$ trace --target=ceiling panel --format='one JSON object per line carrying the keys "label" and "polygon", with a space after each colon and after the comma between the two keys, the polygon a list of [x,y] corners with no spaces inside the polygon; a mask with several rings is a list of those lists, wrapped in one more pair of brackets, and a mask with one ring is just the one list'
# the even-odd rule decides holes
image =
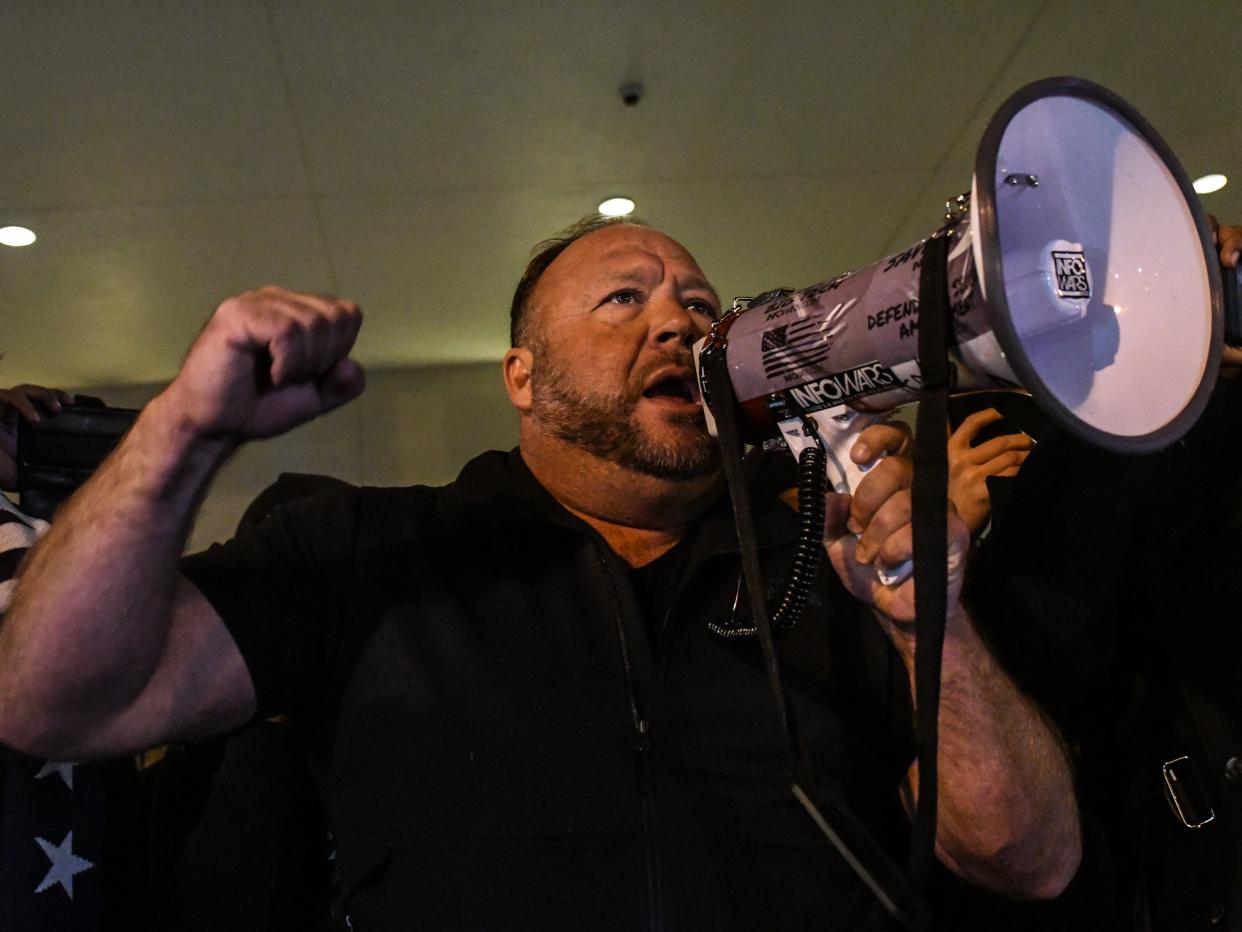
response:
{"label": "ceiling panel", "polygon": [[[978,77],[1000,69],[1039,4],[881,4],[656,2],[504,4],[476,3],[280,3],[275,15],[319,190],[391,193],[478,186],[539,184],[564,178],[601,182],[637,177],[670,181],[708,177],[924,167],[949,141],[938,129],[945,123],[956,131],[971,108]],[[964,60],[942,59],[942,52],[959,44],[960,21],[967,10],[991,17],[991,41]],[[641,78],[648,92],[637,108],[624,107],[616,90],[626,78]]]}
{"label": "ceiling panel", "polygon": [[[508,312],[512,291],[535,244],[591,210],[595,190],[568,187],[546,190],[532,188],[381,198],[328,198],[323,209],[344,292],[362,304],[366,318],[359,344],[360,357],[372,365],[390,365],[416,358],[437,363],[498,359],[507,347]],[[927,181],[922,173],[873,174],[844,185],[838,177],[756,178],[681,183],[636,181],[630,190],[639,202],[651,205],[642,218],[683,240],[725,298],[781,285],[806,286],[877,257],[884,240],[873,223],[876,216],[888,217]]]}
{"label": "ceiling panel", "polygon": [[329,278],[310,207],[301,200],[215,206],[202,205],[54,212],[42,217],[39,248],[3,251],[3,317],[0,326],[0,347],[6,351],[0,384],[30,381],[72,386],[157,381],[174,375],[184,352],[216,304],[231,293],[271,282],[294,282],[310,290],[328,290]]}
{"label": "ceiling panel", "polygon": [[103,3],[18,1],[0,4],[0,58],[4,63],[5,92],[0,97],[0,204],[7,208],[55,208],[230,201],[252,197],[304,194],[307,189],[288,105],[262,5],[246,0],[219,0],[198,4],[137,0]]}
{"label": "ceiling panel", "polygon": [[[1192,178],[1211,171],[1223,172],[1242,182],[1242,123],[1237,119],[1242,91],[1226,77],[1237,69],[1237,24],[1240,8],[1236,2],[1203,2],[1175,5],[1159,0],[1081,4],[1059,1],[1048,4],[980,106],[979,111],[954,146],[946,162],[972,167],[977,144],[993,114],[1010,94],[1031,81],[1055,75],[1073,75],[1104,85],[1136,108],[1169,144]],[[1242,218],[1242,183],[1237,183],[1210,202]]]}
{"label": "ceiling panel", "polygon": [[[0,6],[0,47],[8,79],[0,107],[0,223],[26,223],[41,235],[28,250],[0,249],[0,382],[29,379],[79,385],[167,378],[211,306],[229,292],[268,281],[351,294],[368,312],[359,354],[371,365],[479,360],[504,351],[509,293],[534,243],[615,192],[636,197],[641,215],[686,241],[726,297],[778,284],[805,285],[910,244],[938,224],[941,201],[967,187],[977,138],[997,105],[1022,83],[1057,71],[1084,74],[1120,91],[1164,133],[1192,173],[1225,170],[1236,183],[1204,201],[1224,218],[1242,218],[1242,126],[1231,86],[1236,3],[982,2],[831,4],[819,2],[556,2],[265,0],[62,2],[11,0]],[[638,107],[624,108],[615,89],[626,78],[642,79],[648,91]]]}

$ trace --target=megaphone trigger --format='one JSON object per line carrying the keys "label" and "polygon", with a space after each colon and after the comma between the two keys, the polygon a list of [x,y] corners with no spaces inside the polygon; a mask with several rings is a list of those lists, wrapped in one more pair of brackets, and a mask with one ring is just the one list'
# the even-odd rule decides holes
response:
{"label": "megaphone trigger", "polygon": [[[874,460],[861,464],[855,462],[851,454],[860,435],[867,427],[888,420],[887,412],[879,413],[863,412],[841,405],[781,421],[778,426],[796,460],[808,446],[820,446],[826,454],[826,470],[832,490],[840,494],[852,494],[864,477],[886,453],[882,450]],[[907,561],[890,570],[876,564],[875,569],[880,580],[885,585],[898,585],[912,573],[912,561]]]}

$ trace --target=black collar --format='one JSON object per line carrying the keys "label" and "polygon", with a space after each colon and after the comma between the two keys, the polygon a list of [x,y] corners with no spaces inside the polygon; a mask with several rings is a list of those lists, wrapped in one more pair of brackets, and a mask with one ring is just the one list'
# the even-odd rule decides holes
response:
{"label": "black collar", "polygon": [[[517,447],[507,452],[489,451],[468,462],[454,483],[445,489],[439,506],[447,515],[460,520],[533,523],[562,528],[595,537],[595,531],[589,525],[565,509],[538,481],[528,468]],[[751,492],[759,498],[753,504],[760,547],[765,549],[790,543],[796,536],[798,524],[796,514],[776,497],[771,485],[763,476],[771,462],[762,457],[748,459]],[[699,522],[699,533],[690,559],[693,564],[716,553],[738,553],[738,545],[729,496],[723,490]]]}

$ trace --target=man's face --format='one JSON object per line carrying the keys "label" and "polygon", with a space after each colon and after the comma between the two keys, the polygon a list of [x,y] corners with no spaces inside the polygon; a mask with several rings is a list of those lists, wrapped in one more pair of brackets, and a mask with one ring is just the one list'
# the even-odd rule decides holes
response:
{"label": "man's face", "polygon": [[593,232],[571,244],[546,270],[533,292],[530,348],[533,354],[531,415],[535,426],[604,460],[644,474],[671,479],[689,479],[709,474],[718,467],[717,443],[706,432],[689,346],[705,334],[720,307],[718,298],[691,255],[672,239],[646,227],[619,224]]}

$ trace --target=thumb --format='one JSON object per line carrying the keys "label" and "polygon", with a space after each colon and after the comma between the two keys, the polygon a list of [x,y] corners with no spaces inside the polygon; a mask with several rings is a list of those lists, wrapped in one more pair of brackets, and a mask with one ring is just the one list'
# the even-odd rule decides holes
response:
{"label": "thumb", "polygon": [[336,362],[332,368],[319,379],[319,388],[324,414],[358,397],[365,390],[366,381],[365,372],[357,362],[349,357],[343,357]]}

